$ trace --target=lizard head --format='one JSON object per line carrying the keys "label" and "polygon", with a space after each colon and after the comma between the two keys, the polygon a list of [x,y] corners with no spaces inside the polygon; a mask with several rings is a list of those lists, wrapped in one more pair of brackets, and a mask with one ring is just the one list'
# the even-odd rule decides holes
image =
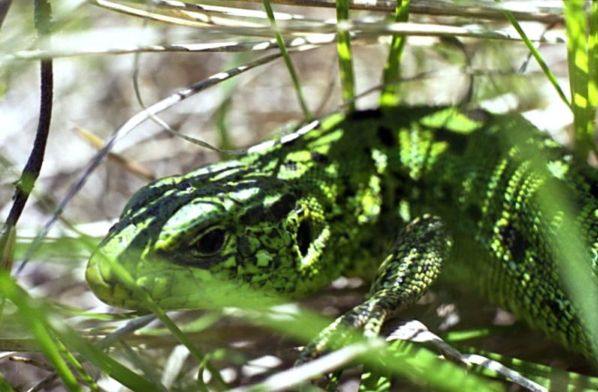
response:
{"label": "lizard head", "polygon": [[[301,275],[310,269],[316,268],[329,232],[325,224],[321,204],[288,181],[254,170],[256,166],[239,160],[209,166],[186,175],[163,178],[140,189],[127,204],[120,218],[92,256],[86,269],[86,278],[95,294],[106,303],[127,308],[144,308],[137,295],[131,291],[131,285],[144,290],[164,309],[204,307],[216,295],[226,296],[226,281],[236,286],[240,284],[270,292],[299,294],[304,280]],[[122,275],[122,270],[130,277],[127,285]]]}

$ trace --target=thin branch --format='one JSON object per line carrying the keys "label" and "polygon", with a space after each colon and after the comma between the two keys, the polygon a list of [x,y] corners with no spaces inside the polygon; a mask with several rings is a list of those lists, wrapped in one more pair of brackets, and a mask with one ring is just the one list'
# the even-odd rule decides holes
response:
{"label": "thin branch", "polygon": [[[444,16],[455,16],[476,19],[504,20],[503,10],[510,10],[517,19],[523,21],[536,21],[546,23],[563,22],[562,8],[552,7],[540,7],[530,6],[528,11],[515,10],[501,4],[482,3],[473,0],[456,2],[437,1],[425,0],[419,0],[412,3],[409,13],[418,14]],[[350,0],[350,9],[361,10],[391,12],[395,9],[396,4],[396,0]],[[274,3],[285,4],[289,5],[335,8],[335,0],[270,0]],[[261,0],[245,0],[248,2],[257,2]]]}
{"label": "thin branch", "polygon": [[149,314],[132,319],[123,326],[119,328],[107,335],[101,340],[97,344],[98,348],[104,349],[109,347],[119,340],[128,335],[144,327],[157,318],[154,314]]}
{"label": "thin branch", "polygon": [[40,71],[41,86],[40,107],[40,112],[36,134],[32,150],[17,185],[13,199],[14,201],[5,224],[10,227],[15,226],[23,210],[29,195],[39,175],[44,158],[46,145],[50,127],[52,107],[53,87],[53,73],[52,60],[42,60]]}
{"label": "thin branch", "polygon": [[[0,55],[0,63],[21,60],[33,60],[94,55],[116,55],[142,53],[183,52],[191,53],[208,52],[258,52],[277,49],[278,45],[275,39],[260,39],[256,40],[239,42],[235,40],[203,43],[176,43],[131,45],[127,44],[118,44],[108,47],[93,47],[91,42],[87,42],[79,48],[66,49],[62,48],[52,49],[39,49],[18,51],[10,54]],[[328,36],[314,36],[296,37],[285,41],[286,48],[299,48],[307,45],[320,46],[334,42],[335,38],[332,34]],[[63,41],[66,45],[72,40],[67,36],[62,37],[53,37],[53,41],[58,48]]]}
{"label": "thin branch", "polygon": [[[521,37],[516,33],[505,30],[487,28],[481,25],[469,26],[457,26],[440,24],[418,23],[389,23],[385,21],[373,21],[366,19],[353,19],[351,20],[343,20],[338,26],[336,20],[325,20],[305,22],[301,20],[282,20],[277,23],[277,31],[281,33],[296,35],[314,34],[319,36],[323,34],[336,34],[340,32],[348,31],[354,34],[358,32],[364,36],[399,35],[422,36],[452,36],[515,41],[521,41]],[[200,16],[194,16],[193,12],[174,14],[167,9],[157,8],[151,11],[109,0],[92,0],[94,4],[117,12],[181,26],[193,27],[201,29],[245,36],[255,36],[268,37],[272,35],[272,27],[267,23],[258,23],[243,25],[224,23],[217,19],[206,19]],[[557,39],[551,40],[534,38],[530,40],[549,43],[564,43],[565,39]]]}
{"label": "thin branch", "polygon": [[[14,230],[36,181],[39,176],[43,162],[51,122],[53,94],[53,65],[51,59],[41,60],[40,69],[40,106],[38,123],[34,143],[27,162],[17,183],[10,211],[0,234],[0,254],[5,256],[4,248],[12,245],[9,240],[14,236]],[[49,0],[36,0],[34,11],[35,26],[40,37],[44,37],[50,35],[51,15],[51,6]],[[7,263],[3,266],[8,270],[12,266]]]}
{"label": "thin branch", "polygon": [[269,377],[261,383],[250,386],[233,389],[234,392],[257,391],[276,391],[289,390],[299,386],[312,379],[340,368],[362,355],[381,347],[384,344],[379,340],[372,340],[366,343],[356,343],[343,348],[304,364],[276,374]]}
{"label": "thin branch", "polygon": [[393,341],[398,340],[429,344],[445,356],[454,360],[463,365],[477,365],[500,374],[507,379],[531,392],[547,392],[546,388],[527,378],[518,372],[505,366],[499,362],[477,354],[463,354],[454,348],[428,329],[426,325],[417,320],[410,320],[406,321],[400,321],[391,327],[395,330],[386,338],[389,343]]}

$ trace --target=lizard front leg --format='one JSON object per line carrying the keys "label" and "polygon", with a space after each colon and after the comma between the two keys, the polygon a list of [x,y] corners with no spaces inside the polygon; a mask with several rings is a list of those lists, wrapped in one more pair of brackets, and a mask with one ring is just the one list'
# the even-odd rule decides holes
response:
{"label": "lizard front leg", "polygon": [[303,363],[322,354],[324,350],[337,348],[347,343],[351,328],[362,329],[364,337],[374,337],[378,335],[382,325],[389,315],[401,308],[416,302],[426,291],[439,275],[443,261],[447,258],[452,243],[440,218],[429,215],[423,215],[409,223],[400,233],[391,251],[379,267],[376,277],[364,302],[358,305],[338,318],[319,334],[317,338],[304,348],[298,362]]}

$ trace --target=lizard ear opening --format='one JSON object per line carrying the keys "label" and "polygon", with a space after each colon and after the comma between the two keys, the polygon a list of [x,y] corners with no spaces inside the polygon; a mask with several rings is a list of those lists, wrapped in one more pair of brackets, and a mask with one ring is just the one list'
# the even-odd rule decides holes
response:
{"label": "lizard ear opening", "polygon": [[306,256],[310,245],[312,240],[312,229],[311,224],[309,219],[303,219],[300,224],[297,231],[297,242],[299,250],[302,256]]}

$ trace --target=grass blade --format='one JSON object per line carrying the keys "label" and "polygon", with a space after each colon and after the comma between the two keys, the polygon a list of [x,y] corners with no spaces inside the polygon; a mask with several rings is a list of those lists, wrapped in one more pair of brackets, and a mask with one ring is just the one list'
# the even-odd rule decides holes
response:
{"label": "grass blade", "polygon": [[[588,94],[589,104],[589,108],[590,127],[596,128],[596,123],[594,122],[598,105],[598,1],[592,1],[590,15],[590,25],[588,41],[589,67]],[[595,144],[591,144],[596,155],[598,156],[598,152]]]}
{"label": "grass blade", "polygon": [[[569,77],[574,117],[574,151],[584,161],[593,147],[593,136],[594,132],[592,122],[594,112],[591,107],[588,96],[589,80],[588,44],[586,14],[584,7],[585,0],[566,0],[564,4],[565,17],[568,39],[567,43],[569,72]],[[594,2],[592,9],[596,8]]]}
{"label": "grass blade", "polygon": [[66,388],[71,391],[79,391],[81,389],[75,376],[69,367],[62,355],[62,349],[50,332],[48,324],[40,314],[40,310],[36,304],[32,302],[28,294],[23,290],[12,280],[8,274],[3,271],[0,275],[0,291],[3,297],[13,302],[18,309],[22,321],[36,339],[40,349],[44,354],[46,358],[54,367],[58,375],[62,380]]}
{"label": "grass blade", "polygon": [[10,392],[14,391],[14,390],[8,381],[0,374],[0,392]]}
{"label": "grass blade", "polygon": [[[400,60],[406,42],[407,36],[399,35],[393,35],[387,62],[386,62],[383,74],[383,90],[380,99],[380,106],[389,106],[396,105],[400,99],[398,95],[400,84]],[[398,0],[395,12],[395,22],[406,22],[408,19],[410,0]]]}
{"label": "grass blade", "polygon": [[533,44],[525,32],[521,27],[519,23],[510,11],[504,11],[505,16],[513,26],[521,37],[530,52],[548,79],[550,83],[555,89],[560,98],[567,106],[571,108],[571,104],[558,83],[555,75],[550,69],[535,46]]}
{"label": "grass blade", "polygon": [[[69,390],[77,391],[81,389],[75,376],[67,364],[62,354],[66,347],[79,353],[87,360],[95,365],[104,372],[119,382],[133,390],[156,390],[157,387],[107,355],[98,348],[92,345],[82,338],[77,333],[57,319],[50,320],[41,302],[35,301],[6,274],[0,274],[0,292],[9,300],[17,306],[24,322],[36,339],[40,348],[47,358],[54,366],[57,372]],[[89,380],[90,376],[86,374],[82,374],[85,380]],[[55,342],[55,335],[60,337],[60,342]],[[80,373],[84,368],[79,368]],[[72,356],[71,352],[66,355]]]}
{"label": "grass blade", "polygon": [[310,121],[313,117],[305,101],[300,83],[295,69],[288,53],[285,42],[277,27],[274,13],[269,0],[263,0],[263,5],[270,21],[275,32],[275,37],[280,50],[291,77],[297,96],[299,102],[305,117],[306,121]]}
{"label": "grass blade", "polygon": [[355,110],[355,85],[352,58],[351,41],[349,31],[345,28],[345,24],[349,17],[349,0],[338,0],[336,4],[337,22],[337,48],[343,101],[348,104],[349,110]]}

